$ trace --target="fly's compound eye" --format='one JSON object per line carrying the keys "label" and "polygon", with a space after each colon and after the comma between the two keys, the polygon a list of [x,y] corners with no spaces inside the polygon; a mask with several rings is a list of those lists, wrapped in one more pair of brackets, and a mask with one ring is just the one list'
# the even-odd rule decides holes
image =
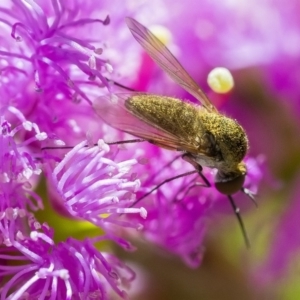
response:
{"label": "fly's compound eye", "polygon": [[238,176],[233,179],[228,181],[224,181],[216,182],[215,185],[216,189],[221,193],[225,195],[231,195],[237,192],[243,187],[245,179],[246,174],[241,174],[243,175]]}

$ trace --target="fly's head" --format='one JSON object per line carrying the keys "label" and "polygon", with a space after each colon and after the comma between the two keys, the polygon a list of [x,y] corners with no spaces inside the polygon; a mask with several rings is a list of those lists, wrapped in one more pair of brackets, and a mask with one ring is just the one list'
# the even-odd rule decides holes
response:
{"label": "fly's head", "polygon": [[218,170],[215,180],[215,186],[218,191],[223,194],[227,195],[231,195],[241,190],[244,184],[245,178],[247,171],[246,166],[244,162],[240,162],[236,167],[237,168],[230,170],[232,171],[223,172],[222,170]]}

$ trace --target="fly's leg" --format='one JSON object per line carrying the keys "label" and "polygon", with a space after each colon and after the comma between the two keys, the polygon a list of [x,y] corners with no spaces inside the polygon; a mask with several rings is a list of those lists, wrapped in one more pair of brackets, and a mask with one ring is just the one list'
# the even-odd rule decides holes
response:
{"label": "fly's leg", "polygon": [[193,174],[197,173],[197,171],[195,170],[187,172],[186,172],[175,176],[167,179],[162,182],[153,188],[148,192],[141,197],[130,206],[131,207],[135,206],[138,203],[149,195],[153,192],[158,189],[163,185],[167,183],[177,179],[183,177]]}
{"label": "fly's leg", "polygon": [[[227,195],[232,208],[235,214],[239,224],[245,243],[247,248],[250,248],[250,243],[240,212],[240,210],[236,205],[232,197],[232,195]],[[193,165],[204,182],[206,184],[205,187],[211,187],[211,185],[203,174],[202,171],[202,166],[201,166],[195,162],[195,161],[191,155],[187,153],[188,154],[184,154],[182,158],[187,161]],[[248,189],[242,188],[242,191],[251,198],[254,203],[256,203],[254,198],[250,191]]]}

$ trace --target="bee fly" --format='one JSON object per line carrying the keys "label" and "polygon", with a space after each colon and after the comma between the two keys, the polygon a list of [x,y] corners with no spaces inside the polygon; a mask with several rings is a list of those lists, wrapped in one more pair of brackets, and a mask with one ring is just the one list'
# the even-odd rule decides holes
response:
{"label": "bee fly", "polygon": [[[198,172],[205,182],[206,186],[211,186],[202,173],[202,166],[217,169],[215,184],[217,190],[228,197],[240,224],[246,244],[250,245],[240,215],[231,195],[241,190],[247,193],[243,186],[247,169],[243,160],[248,149],[248,141],[245,131],[238,122],[221,114],[210,101],[198,85],[185,70],[164,44],[145,27],[132,18],[126,18],[126,22],[133,36],[157,64],[177,83],[197,99],[201,105],[197,105],[174,98],[147,93],[128,92],[99,97],[94,104],[95,112],[107,123],[113,127],[137,137],[163,148],[182,152],[182,158],[192,164],[195,169],[194,173]],[[249,191],[248,196],[253,197]],[[173,178],[183,177],[180,175]],[[186,172],[190,174],[194,172]]]}

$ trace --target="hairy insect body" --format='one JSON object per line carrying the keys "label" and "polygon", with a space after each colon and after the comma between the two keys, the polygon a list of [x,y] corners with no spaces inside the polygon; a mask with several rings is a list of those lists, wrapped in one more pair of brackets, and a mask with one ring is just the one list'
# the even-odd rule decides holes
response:
{"label": "hairy insect body", "polygon": [[183,101],[175,98],[147,93],[127,92],[109,96],[101,96],[94,105],[95,110],[104,121],[112,126],[163,148],[183,152],[182,158],[191,163],[200,174],[203,166],[217,169],[215,180],[215,186],[222,194],[231,195],[242,189],[247,170],[243,160],[248,148],[248,140],[244,130],[236,121],[221,114],[197,84],[163,43],[145,27],[134,19],[127,18],[126,22],[132,34],[154,61],[178,84],[197,99],[201,105],[196,105],[190,102]]}
{"label": "hairy insect body", "polygon": [[[218,169],[217,181],[228,181],[246,173],[246,168],[242,161],[248,149],[248,140],[244,130],[235,120],[228,118],[221,114],[213,112],[209,112],[202,107],[171,97],[143,94],[130,97],[125,101],[125,105],[128,110],[138,118],[167,133],[174,135],[174,138],[182,142],[182,149],[179,142],[177,150],[189,153],[190,158],[200,165]],[[187,145],[191,146],[187,150]],[[155,144],[157,142],[151,141]]]}
{"label": "hairy insect body", "polygon": [[[172,134],[177,137],[187,142],[197,148],[201,148],[201,138],[205,129],[199,117],[199,112],[195,107],[190,104],[174,98],[164,96],[148,95],[140,95],[129,98],[124,105],[137,117],[144,121],[148,122],[153,126]],[[185,149],[177,149],[181,151]]]}

